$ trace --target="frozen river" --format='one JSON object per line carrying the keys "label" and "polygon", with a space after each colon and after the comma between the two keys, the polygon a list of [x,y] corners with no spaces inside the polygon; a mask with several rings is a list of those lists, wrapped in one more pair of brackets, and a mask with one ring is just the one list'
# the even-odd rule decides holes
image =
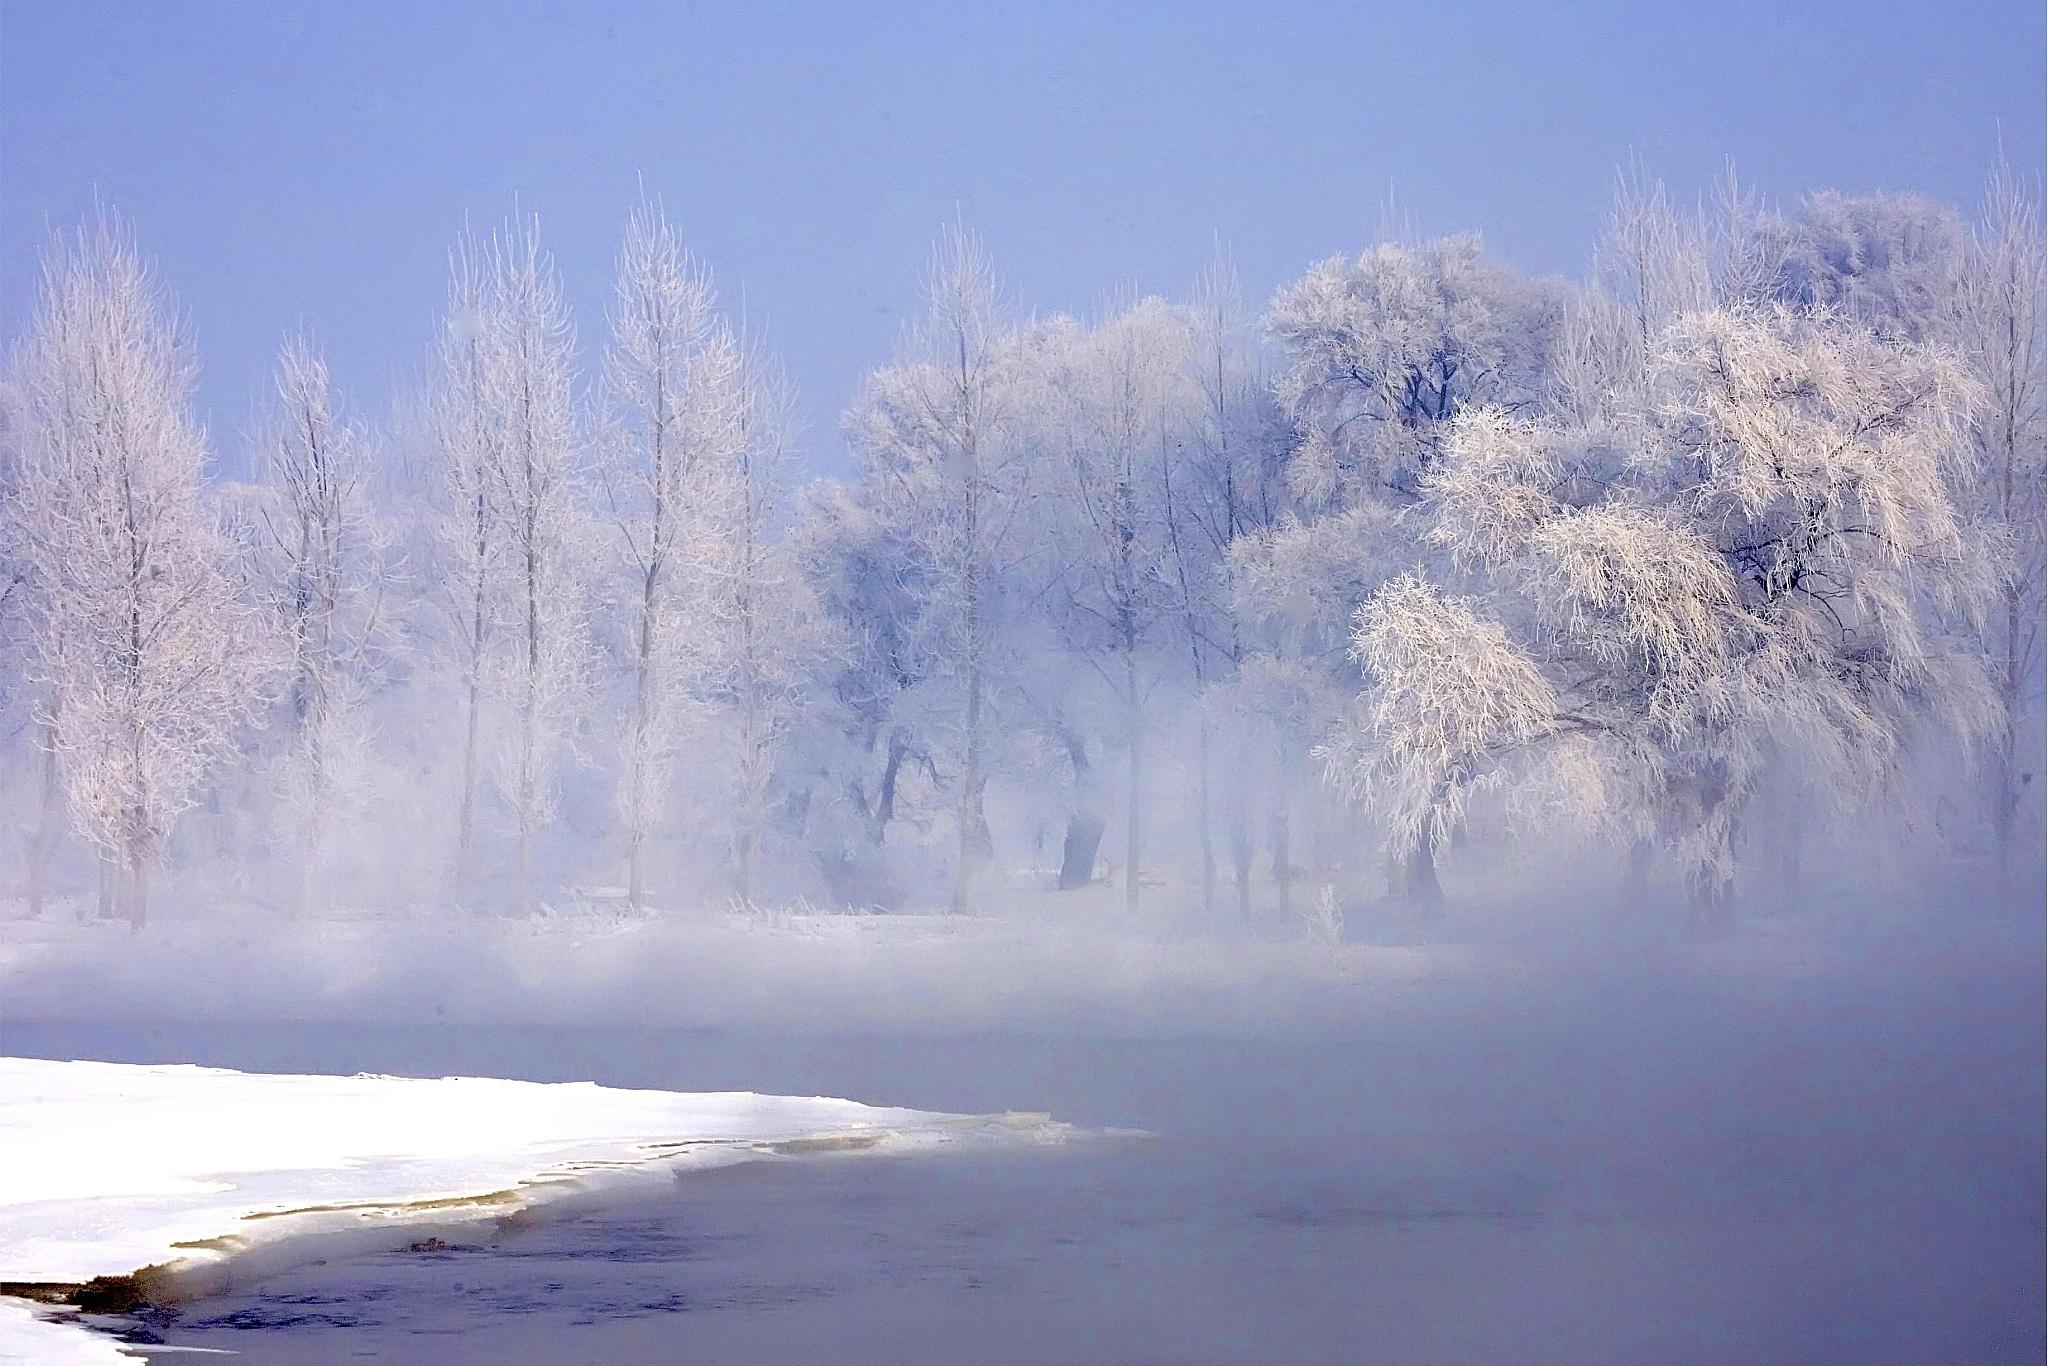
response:
{"label": "frozen river", "polygon": [[262,1070],[484,1074],[648,1086],[828,1094],[955,1112],[1038,1108],[1082,1125],[1142,1128],[1150,1135],[1038,1151],[796,1160],[689,1175],[667,1199],[622,1214],[525,1228],[480,1244],[302,1268],[236,1297],[194,1304],[156,1327],[171,1344],[231,1349],[252,1363],[352,1360],[674,1362],[1309,1362],[1806,1363],[2039,1362],[2043,1353],[2043,1070],[2039,965],[2004,972],[1752,982],[1636,981],[1623,971],[1580,980],[1417,989],[1333,1029],[1153,1038],[1075,1026],[1024,1033],[834,1034],[407,1026],[148,1027],[42,1023],[6,1025],[8,1052],[143,1061],[184,1060]]}

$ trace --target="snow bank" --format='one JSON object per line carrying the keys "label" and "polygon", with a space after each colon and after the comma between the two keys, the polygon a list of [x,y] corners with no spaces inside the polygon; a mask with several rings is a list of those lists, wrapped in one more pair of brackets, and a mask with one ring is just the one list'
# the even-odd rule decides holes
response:
{"label": "snow bank", "polygon": [[33,1363],[37,1366],[133,1366],[135,1358],[123,1353],[113,1341],[64,1322],[53,1322],[39,1317],[28,1303],[0,1296],[0,1363]]}
{"label": "snow bank", "polygon": [[[213,1068],[0,1059],[0,1280],[70,1284],[133,1272],[152,1298],[217,1291],[242,1276],[337,1252],[392,1246],[559,1206],[620,1198],[673,1179],[680,1170],[807,1152],[914,1147],[966,1141],[1052,1142],[1066,1129],[1039,1115],[957,1116],[829,1099],[734,1093],[682,1093],[480,1079],[255,1075]],[[22,1302],[0,1300],[0,1360],[122,1360],[77,1327],[37,1319]]]}

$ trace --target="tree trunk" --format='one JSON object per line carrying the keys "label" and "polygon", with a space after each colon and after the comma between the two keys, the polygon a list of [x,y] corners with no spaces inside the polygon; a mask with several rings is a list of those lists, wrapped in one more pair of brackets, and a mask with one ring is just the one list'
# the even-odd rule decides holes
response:
{"label": "tree trunk", "polygon": [[313,888],[325,831],[326,788],[324,770],[324,744],[317,728],[325,725],[323,715],[312,723],[316,728],[309,738],[312,745],[308,821],[305,839],[298,856],[297,883],[294,894],[293,918],[302,918],[309,912],[314,896]]}
{"label": "tree trunk", "polygon": [[526,801],[522,799],[517,842],[517,904],[520,915],[530,918],[534,912],[533,890],[534,886],[532,863],[532,822]]}
{"label": "tree trunk", "polygon": [[636,824],[628,832],[628,875],[627,898],[629,909],[637,914],[645,910],[643,861],[644,831]]}
{"label": "tree trunk", "polygon": [[483,653],[486,631],[487,558],[489,541],[487,503],[480,492],[475,500],[475,578],[472,586],[472,609],[469,632],[466,686],[465,735],[459,817],[456,881],[457,902],[467,909],[474,909],[474,842],[476,774],[478,756]]}
{"label": "tree trunk", "polygon": [[1239,914],[1248,921],[1252,916],[1251,877],[1254,851],[1250,825],[1241,807],[1233,815],[1230,836],[1234,881]]}
{"label": "tree trunk", "polygon": [[956,814],[958,839],[954,880],[949,910],[956,915],[966,915],[971,909],[973,880],[989,837],[982,808],[981,749],[981,679],[978,665],[970,665],[968,684],[966,746]]}
{"label": "tree trunk", "polygon": [[2010,584],[2005,590],[2006,625],[2004,671],[2000,689],[2004,712],[1995,767],[1997,785],[1994,795],[1993,821],[1996,856],[2001,877],[2009,877],[2013,869],[2013,831],[2025,781],[2020,772],[2019,722],[2024,681],[2022,656],[2018,644],[2022,627],[2021,588]]}
{"label": "tree trunk", "polygon": [[742,905],[752,906],[754,891],[757,838],[754,821],[748,819],[737,841],[736,860],[737,864],[736,877],[737,894]]}
{"label": "tree trunk", "polygon": [[139,932],[144,926],[146,916],[148,895],[148,858],[133,859],[128,870],[129,881],[128,916],[132,930]]}
{"label": "tree trunk", "polygon": [[757,702],[753,685],[750,679],[746,686],[742,723],[742,742],[744,753],[741,765],[742,791],[739,804],[739,823],[735,844],[737,892],[742,903],[751,905],[756,892],[756,867],[761,833],[766,823],[765,802],[768,777],[766,770],[766,738],[761,734]]}
{"label": "tree trunk", "polygon": [[467,695],[461,790],[458,820],[458,839],[456,869],[456,895],[458,903],[467,909],[473,907],[475,796],[479,725],[480,680],[476,667],[472,665],[467,688]]}
{"label": "tree trunk", "polygon": [[118,917],[116,904],[119,878],[119,866],[112,856],[102,851],[98,857],[97,901],[98,918],[102,920],[112,920]]}
{"label": "tree trunk", "polygon": [[531,917],[535,911],[532,863],[532,843],[538,819],[538,696],[542,646],[539,605],[540,577],[537,512],[532,500],[532,459],[529,454],[527,482],[529,500],[524,514],[526,601],[526,669],[522,699],[519,792],[518,905],[522,916]]}
{"label": "tree trunk", "polygon": [[651,639],[650,606],[643,604],[636,678],[631,752],[628,762],[627,862],[627,896],[629,908],[636,914],[644,911],[644,849],[648,818],[647,772],[647,749],[650,742],[649,679]]}
{"label": "tree trunk", "polygon": [[1204,918],[1213,918],[1215,914],[1217,867],[1211,818],[1211,736],[1206,710],[1198,708],[1197,791],[1197,811],[1198,837],[1202,872],[1201,895]]}
{"label": "tree trunk", "polygon": [[870,843],[878,849],[884,845],[887,826],[893,818],[901,766],[907,749],[900,730],[892,728],[887,741],[887,756],[869,826]]}
{"label": "tree trunk", "polygon": [[1092,881],[1105,823],[1099,810],[1091,765],[1088,759],[1085,741],[1076,733],[1063,729],[1059,733],[1070,760],[1072,788],[1058,884],[1059,890],[1072,890],[1086,886]]}
{"label": "tree trunk", "polygon": [[[1142,803],[1142,743],[1140,710],[1135,695],[1135,667],[1127,667],[1127,686],[1132,689],[1127,706],[1126,824],[1126,854],[1124,876],[1125,908],[1127,912],[1136,912],[1140,902],[1140,881],[1143,850]],[[1127,652],[1127,661],[1135,658]]]}
{"label": "tree trunk", "polygon": [[1284,795],[1272,814],[1272,833],[1273,849],[1272,872],[1276,887],[1277,912],[1285,920],[1291,913],[1291,886],[1292,872],[1289,815]]}
{"label": "tree trunk", "polygon": [[738,606],[741,624],[741,778],[744,788],[740,814],[741,827],[737,850],[739,888],[742,901],[750,904],[755,894],[755,874],[760,838],[766,824],[766,800],[772,777],[771,743],[772,736],[762,696],[760,654],[751,587],[758,562],[750,528],[745,541]]}
{"label": "tree trunk", "polygon": [[1425,832],[1408,850],[1402,860],[1402,892],[1406,905],[1419,919],[1434,919],[1440,917],[1445,910],[1445,897],[1439,879],[1436,861],[1436,838]]}
{"label": "tree trunk", "polygon": [[1091,882],[1104,827],[1101,817],[1091,812],[1077,810],[1069,814],[1062,849],[1062,860],[1058,882],[1058,890],[1072,890],[1084,887]]}
{"label": "tree trunk", "polygon": [[1631,842],[1628,854],[1627,873],[1627,892],[1630,899],[1639,904],[1647,900],[1649,895],[1649,878],[1654,856],[1654,847],[1648,839],[1636,839]]}
{"label": "tree trunk", "polygon": [[42,767],[39,798],[38,824],[31,846],[27,893],[30,918],[41,919],[47,898],[50,871],[56,836],[56,814],[59,792],[57,748],[53,728],[46,723],[41,729]]}

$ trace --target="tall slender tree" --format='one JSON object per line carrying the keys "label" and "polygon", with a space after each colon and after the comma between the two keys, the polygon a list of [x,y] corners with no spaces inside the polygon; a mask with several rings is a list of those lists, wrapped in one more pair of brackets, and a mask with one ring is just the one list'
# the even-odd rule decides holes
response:
{"label": "tall slender tree", "polygon": [[741,350],[717,313],[710,274],[687,254],[678,234],[654,205],[642,204],[630,218],[617,272],[602,386],[605,426],[600,439],[603,502],[630,575],[631,707],[624,738],[620,804],[626,827],[629,904],[637,911],[645,906],[645,849],[673,773],[680,728],[704,654],[701,615],[712,591],[709,531],[747,437]]}
{"label": "tall slender tree", "polygon": [[428,413],[440,505],[436,525],[437,581],[448,623],[449,662],[459,700],[462,733],[454,872],[455,896],[463,905],[473,905],[486,669],[500,620],[493,586],[505,548],[504,529],[492,493],[492,472],[498,460],[499,435],[491,419],[494,354],[489,325],[490,289],[480,244],[466,231],[452,252],[449,302],[436,338]]}
{"label": "tall slender tree", "polygon": [[367,696],[377,683],[378,656],[393,640],[392,623],[385,610],[386,590],[398,568],[385,530],[369,505],[369,439],[361,425],[337,413],[326,361],[303,336],[287,340],[277,363],[274,394],[254,433],[268,487],[258,509],[260,581],[290,661],[286,693],[285,807],[292,821],[290,844],[298,867],[294,904],[301,912],[309,905],[350,769],[349,756],[362,747]]}
{"label": "tall slender tree", "polygon": [[174,824],[260,702],[265,671],[251,609],[241,595],[227,541],[201,497],[207,442],[189,410],[194,366],[166,299],[125,230],[103,218],[50,249],[27,336],[15,355],[15,377],[23,395],[22,460],[14,501],[35,594],[33,669],[47,690],[43,719],[63,776],[74,824],[118,872],[130,921],[139,929],[146,916],[150,872],[163,858]]}
{"label": "tall slender tree", "polygon": [[2044,590],[2048,590],[2048,560],[2043,546],[2044,442],[2044,324],[2048,324],[2048,294],[2044,294],[2044,249],[2041,208],[2002,164],[1993,177],[1963,266],[1959,335],[1962,347],[1986,393],[1973,425],[1978,462],[1973,473],[1987,522],[2000,537],[2006,562],[1990,635],[1994,679],[2005,711],[1993,755],[1992,816],[1999,857],[2009,863],[2014,851],[2014,826],[2028,802],[2027,789],[2038,783],[2038,736],[2029,745],[2028,724],[2039,703],[2043,654]]}
{"label": "tall slender tree", "polygon": [[758,890],[760,859],[779,762],[829,638],[825,616],[799,566],[795,546],[780,533],[786,516],[794,413],[793,391],[765,355],[755,349],[746,356],[737,445],[714,475],[719,485],[708,506],[704,558],[709,573],[702,620],[694,625],[703,638],[702,694],[729,735],[732,767],[728,783],[734,885],[741,902],[751,902]]}
{"label": "tall slender tree", "polygon": [[[540,245],[536,221],[510,223],[485,244],[465,236],[456,248],[450,306],[437,344],[434,425],[443,493],[440,540],[464,723],[457,861],[458,895],[473,896],[479,782],[488,770],[511,812],[515,838],[515,906],[527,913],[535,906],[534,846],[552,810],[554,771],[588,681],[588,635],[578,550],[586,531],[573,476],[581,452],[574,405],[574,335],[552,264]],[[495,732],[484,725],[490,710],[500,714]]]}
{"label": "tall slender tree", "polygon": [[993,848],[985,808],[1001,662],[1006,557],[1024,505],[1026,464],[1008,433],[1012,353],[1001,322],[995,273],[978,241],[957,227],[943,234],[926,281],[924,317],[899,360],[870,376],[847,422],[848,433],[864,463],[863,477],[879,487],[907,528],[914,576],[926,598],[917,618],[929,641],[923,650],[951,684],[950,760],[957,847],[949,905],[956,914],[970,910],[977,875]]}
{"label": "tall slender tree", "polygon": [[1055,381],[1060,389],[1068,516],[1059,519],[1061,581],[1068,610],[1068,643],[1111,698],[1125,755],[1124,896],[1127,910],[1138,905],[1144,848],[1146,711],[1161,678],[1165,642],[1161,638],[1175,606],[1170,574],[1172,539],[1163,471],[1195,405],[1188,364],[1190,340],[1187,316],[1156,297],[1136,302],[1078,337]]}
{"label": "tall slender tree", "polygon": [[512,732],[499,770],[499,783],[511,805],[516,835],[516,906],[527,915],[536,907],[534,846],[552,810],[555,767],[588,679],[587,626],[580,573],[581,509],[572,477],[580,452],[574,405],[574,337],[552,261],[541,248],[537,222],[531,219],[500,232],[490,250],[491,295],[486,315],[492,362],[489,391],[497,457],[488,484],[504,529],[506,554],[501,564],[505,645],[492,677],[512,716]]}

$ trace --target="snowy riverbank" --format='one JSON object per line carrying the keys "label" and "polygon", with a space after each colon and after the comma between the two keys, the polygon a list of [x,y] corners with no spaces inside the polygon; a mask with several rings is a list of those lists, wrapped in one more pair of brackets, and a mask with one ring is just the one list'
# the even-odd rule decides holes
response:
{"label": "snowy riverbank", "polygon": [[[483,1079],[258,1075],[213,1068],[0,1058],[0,1281],[68,1285],[139,1272],[139,1292],[151,1297],[217,1292],[237,1279],[329,1253],[388,1247],[556,1207],[618,1200],[685,1170],[805,1152],[913,1148],[981,1139],[1055,1142],[1065,1130],[1042,1116],[957,1116],[827,1098],[655,1091]],[[0,1322],[0,1358],[37,1359],[50,1328],[11,1308]]]}

